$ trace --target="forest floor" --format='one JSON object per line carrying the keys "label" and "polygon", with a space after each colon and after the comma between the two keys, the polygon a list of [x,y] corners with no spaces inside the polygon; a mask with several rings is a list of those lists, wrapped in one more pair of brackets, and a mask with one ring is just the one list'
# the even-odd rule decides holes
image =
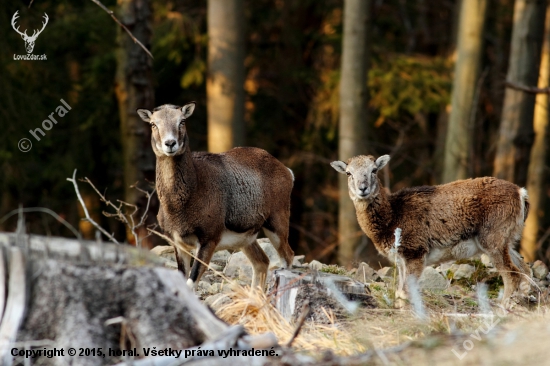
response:
{"label": "forest floor", "polygon": [[[506,310],[500,306],[498,273],[483,267],[477,259],[469,263],[478,267],[471,277],[458,280],[450,278],[446,289],[421,291],[421,308],[408,303],[397,310],[393,305],[393,295],[395,291],[395,281],[389,276],[365,282],[377,306],[373,308],[360,307],[353,313],[334,312],[329,308],[322,308],[322,304],[311,304],[326,313],[326,320],[319,322],[307,320],[292,345],[294,350],[322,360],[329,360],[333,355],[350,356],[371,352],[373,356],[364,364],[373,365],[532,365],[550,365],[550,309],[548,280],[537,280],[531,292],[531,301],[523,301]],[[236,273],[232,280],[211,270],[205,273],[203,286],[199,286],[198,295],[224,320],[232,324],[242,324],[251,334],[260,334],[269,331],[274,332],[282,345],[287,342],[296,328],[296,322],[287,322],[273,306],[273,295],[250,289],[239,275],[245,272],[240,263],[241,271]],[[479,300],[474,280],[489,284],[488,300]],[[321,271],[354,277],[355,271],[348,272],[340,267],[323,265]]]}

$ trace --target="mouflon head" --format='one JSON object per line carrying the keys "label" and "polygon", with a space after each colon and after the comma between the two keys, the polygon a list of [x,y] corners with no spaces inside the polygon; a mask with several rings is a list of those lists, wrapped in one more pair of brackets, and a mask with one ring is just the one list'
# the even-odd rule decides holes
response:
{"label": "mouflon head", "polygon": [[189,143],[185,122],[192,114],[195,108],[195,103],[192,102],[181,107],[168,104],[156,108],[152,111],[145,109],[138,109],[137,112],[141,119],[151,125],[152,131],[152,146],[154,151],[157,156],[173,156],[183,154]]}
{"label": "mouflon head", "polygon": [[384,155],[376,159],[372,156],[359,155],[348,160],[347,163],[342,161],[335,161],[330,164],[337,172],[348,175],[348,186],[350,198],[355,201],[372,201],[380,191],[380,183],[376,174],[390,161],[390,155]]}

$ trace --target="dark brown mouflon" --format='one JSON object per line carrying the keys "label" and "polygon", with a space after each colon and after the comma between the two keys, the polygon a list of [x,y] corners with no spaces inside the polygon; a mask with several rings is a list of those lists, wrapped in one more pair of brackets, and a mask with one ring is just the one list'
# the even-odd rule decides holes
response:
{"label": "dark brown mouflon", "polygon": [[387,164],[391,157],[385,155],[377,158],[362,155],[351,158],[347,162],[337,161],[331,163],[332,167],[340,173],[348,175],[349,194],[354,203],[358,221],[362,229],[373,242],[379,252],[391,259],[390,253],[395,241],[394,233],[396,228],[402,229],[401,245],[398,249],[399,259],[403,260],[407,274],[419,278],[425,266],[452,260],[465,259],[480,253],[488,254],[503,278],[504,286],[503,301],[507,301],[520,286],[524,292],[529,281],[530,269],[514,248],[520,239],[529,208],[527,190],[507,181],[490,177],[461,180],[442,185],[407,188],[391,194],[381,187],[377,172]]}
{"label": "dark brown mouflon", "polygon": [[195,104],[191,103],[182,107],[163,105],[152,111],[141,109],[137,111],[141,118],[152,125],[152,146],[156,156],[156,187],[160,202],[158,220],[162,229],[174,239],[178,269],[188,276],[188,283],[194,287],[207,267],[196,259],[190,272],[190,256],[184,251],[198,248],[197,257],[205,263],[209,263],[215,251],[226,249],[241,249],[251,262],[254,270],[252,285],[264,287],[269,263],[269,259],[255,239],[262,228],[287,266],[291,265],[294,254],[288,242],[290,207],[290,196],[293,185],[293,174],[288,168],[264,150],[250,147],[235,148],[223,153],[191,152],[185,122],[193,112]]}

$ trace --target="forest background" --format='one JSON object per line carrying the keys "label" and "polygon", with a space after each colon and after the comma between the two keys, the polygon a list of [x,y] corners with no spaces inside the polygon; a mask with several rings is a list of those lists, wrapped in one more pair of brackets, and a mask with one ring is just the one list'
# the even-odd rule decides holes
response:
{"label": "forest background", "polygon": [[[345,160],[355,154],[392,155],[389,167],[379,174],[385,187],[393,192],[411,186],[442,183],[470,177],[497,176],[528,188],[532,207],[520,249],[528,262],[539,258],[550,264],[550,228],[547,138],[550,31],[547,1],[505,0],[185,0],[109,0],[102,1],[152,53],[152,59],[92,0],[36,0],[29,9],[29,1],[0,0],[0,227],[0,231],[14,231],[17,219],[1,219],[17,207],[48,207],[79,229],[86,238],[95,238],[95,229],[85,221],[72,184],[65,180],[77,169],[77,177],[88,177],[111,201],[122,200],[145,208],[144,196],[130,185],[152,191],[155,159],[150,146],[150,127],[140,120],[134,109],[196,101],[197,109],[187,124],[192,149],[219,152],[234,146],[254,146],[264,148],[293,170],[296,178],[292,198],[290,243],[296,253],[328,263],[352,266],[363,260],[374,266],[384,262],[358,227],[345,182],[328,164],[335,159]],[[120,240],[133,240],[122,223],[102,215],[103,207],[96,192],[83,183],[80,190],[93,218]],[[11,24],[16,10],[21,31],[40,29],[46,12],[50,20],[37,39],[33,54],[48,56],[46,61],[14,60],[14,55],[26,54],[23,41]],[[37,234],[71,236],[71,232],[47,214],[27,213],[28,231]],[[62,98],[72,109],[38,141],[30,134],[61,104]],[[153,198],[147,224],[154,225],[159,203]],[[32,150],[23,153],[17,145],[23,137],[32,141]],[[151,236],[142,243],[146,248],[163,242]]]}

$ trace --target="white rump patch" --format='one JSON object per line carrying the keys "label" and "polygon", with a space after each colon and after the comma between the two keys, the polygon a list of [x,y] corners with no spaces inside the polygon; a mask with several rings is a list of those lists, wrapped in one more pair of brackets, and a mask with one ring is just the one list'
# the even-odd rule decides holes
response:
{"label": "white rump patch", "polygon": [[527,190],[525,188],[521,188],[520,191],[520,195],[523,201],[523,202],[529,198]]}
{"label": "white rump patch", "polygon": [[[525,188],[521,188],[519,192],[520,194],[520,206],[521,204],[520,212],[520,216],[517,221],[518,221],[518,225],[522,228],[524,224],[525,212],[525,203],[529,198],[527,191]],[[519,237],[515,239],[518,241]]]}
{"label": "white rump patch", "polygon": [[291,175],[293,183],[295,180],[295,176],[292,170],[291,169],[287,167],[287,168],[289,171]]}

